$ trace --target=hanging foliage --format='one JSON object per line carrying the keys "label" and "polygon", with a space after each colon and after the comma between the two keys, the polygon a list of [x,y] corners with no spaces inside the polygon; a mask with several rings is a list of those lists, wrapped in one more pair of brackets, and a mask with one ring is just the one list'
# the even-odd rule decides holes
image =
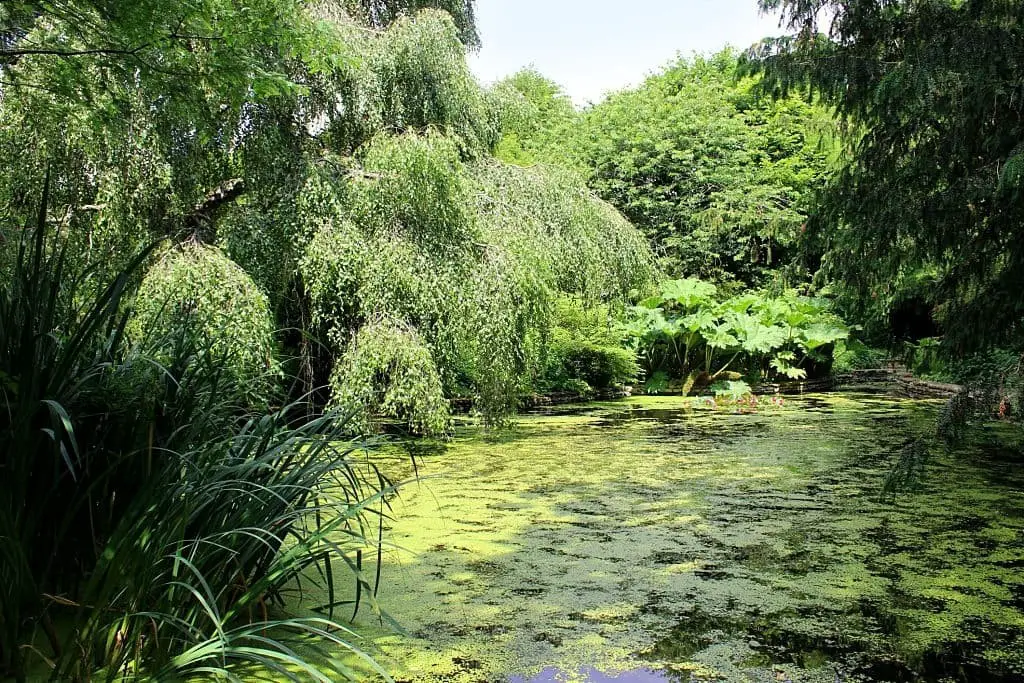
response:
{"label": "hanging foliage", "polygon": [[463,47],[452,19],[446,13],[430,10],[421,12],[414,18],[402,17],[381,37],[375,50],[372,65],[379,78],[384,122],[398,130],[419,130],[429,126],[437,126],[455,133],[473,147],[490,146],[494,141],[494,133],[486,128],[485,97],[468,68]]}
{"label": "hanging foliage", "polygon": [[643,238],[616,211],[593,196],[572,172],[544,167],[525,169],[482,160],[467,164],[460,160],[457,142],[435,131],[376,137],[347,169],[339,165],[335,177],[319,177],[308,182],[301,201],[303,221],[320,227],[307,244],[300,265],[315,324],[330,332],[337,353],[347,353],[366,325],[383,318],[405,324],[428,350],[446,396],[467,396],[489,422],[499,422],[516,409],[520,395],[534,391],[543,381],[547,337],[553,324],[552,301],[566,293],[574,294],[591,303],[625,300],[631,291],[649,283],[652,273],[651,258]]}
{"label": "hanging foliage", "polygon": [[410,327],[396,320],[379,319],[363,327],[348,346],[348,350],[340,359],[331,377],[332,403],[344,413],[353,416],[353,427],[364,432],[376,431],[382,416],[394,417],[402,421],[411,432],[417,434],[440,434],[446,432],[450,423],[448,403],[444,395],[435,362],[429,350]]}
{"label": "hanging foliage", "polygon": [[426,251],[462,250],[477,237],[466,184],[466,175],[454,140],[429,129],[425,134],[409,134],[398,137],[383,135],[374,139],[361,154],[362,170],[352,175],[352,211],[354,220],[366,230],[376,232],[392,232],[420,245]]}
{"label": "hanging foliage", "polygon": [[203,354],[199,360],[221,375],[218,382],[222,391],[230,390],[248,403],[263,404],[267,402],[277,370],[274,355],[274,326],[266,296],[259,290],[245,272],[218,250],[193,243],[188,243],[164,252],[143,279],[135,301],[135,310],[127,328],[129,340],[160,362],[193,354]]}
{"label": "hanging foliage", "polygon": [[527,168],[485,161],[475,165],[474,174],[479,187],[476,200],[482,221],[486,242],[502,245],[530,263],[549,286],[570,293],[578,293],[592,301],[625,297],[630,291],[648,283],[654,271],[650,250],[642,235],[611,206],[597,198],[574,172],[555,166],[536,166]]}
{"label": "hanging foliage", "polygon": [[498,140],[492,110],[493,98],[478,85],[468,66],[459,30],[450,15],[442,11],[428,10],[402,16],[384,31],[370,31],[335,10],[320,8],[318,13],[333,22],[347,47],[357,53],[358,59],[337,59],[322,73],[312,74],[308,81],[311,89],[310,100],[324,103],[316,108],[318,128],[322,127],[329,134],[325,141],[336,152],[350,154],[380,132],[418,131],[433,126],[455,135],[467,153],[483,153]]}
{"label": "hanging foliage", "polygon": [[[386,319],[427,351],[417,361],[431,364],[444,396],[470,398],[481,415],[496,423],[515,410],[520,396],[542,385],[554,300],[568,293],[587,305],[622,301],[651,280],[651,257],[642,237],[618,212],[594,197],[574,174],[552,168],[511,168],[490,156],[515,102],[538,111],[543,108],[508,84],[489,91],[480,87],[469,70],[465,50],[473,42],[472,3],[456,0],[403,2],[262,0],[237,24],[252,31],[226,40],[205,30],[236,15],[218,13],[212,0],[187,7],[179,35],[170,4],[149,0],[107,22],[104,30],[72,25],[72,14],[42,4],[17,20],[34,41],[75,56],[20,54],[4,63],[5,79],[15,83],[0,94],[0,148],[25,161],[0,173],[0,205],[17,210],[25,187],[53,164],[57,178],[51,201],[82,261],[116,269],[120,256],[158,237],[188,244],[163,256],[146,279],[135,329],[150,327],[156,335],[187,328],[218,339],[239,383],[268,369],[273,327],[292,331],[282,337],[303,358],[308,391],[331,378],[336,391],[345,374],[332,371],[372,326]],[[160,304],[181,283],[170,319],[157,316]],[[404,384],[372,410],[399,409]],[[158,62],[196,78],[169,81]],[[214,310],[234,305],[236,295],[246,302],[232,317]],[[83,0],[79,10],[98,18],[102,8]],[[416,428],[432,430],[441,422],[423,418]],[[167,55],[144,38],[167,41]],[[223,337],[228,322],[241,334]],[[115,51],[144,45],[136,54]],[[55,87],[29,87],[41,79]],[[233,348],[245,338],[248,350]]]}
{"label": "hanging foliage", "polygon": [[431,2],[420,0],[344,0],[343,4],[353,15],[363,19],[372,26],[379,28],[388,26],[402,15],[414,15],[421,9],[431,7],[444,11],[451,17],[459,31],[459,38],[465,45],[476,47],[479,42],[474,23],[474,4],[472,0],[443,0]]}

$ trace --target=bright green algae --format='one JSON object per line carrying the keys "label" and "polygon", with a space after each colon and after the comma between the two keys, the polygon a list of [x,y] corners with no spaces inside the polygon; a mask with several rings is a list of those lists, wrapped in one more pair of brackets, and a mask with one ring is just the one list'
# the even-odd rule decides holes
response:
{"label": "bright green algae", "polygon": [[908,443],[933,432],[937,406],[865,395],[830,395],[803,398],[747,415],[691,406],[682,398],[641,398],[522,417],[512,430],[495,435],[465,427],[445,449],[417,458],[421,481],[407,485],[395,501],[379,601],[406,633],[381,628],[365,610],[358,623],[371,652],[402,681],[500,681],[553,666],[568,672],[588,668],[611,672],[647,667],[665,670],[676,680],[773,681],[780,670],[795,681],[876,680],[1015,680],[1024,675],[1024,476],[997,428],[980,431],[973,447],[947,452],[937,446],[917,469],[922,474],[914,489],[883,495],[885,483]]}

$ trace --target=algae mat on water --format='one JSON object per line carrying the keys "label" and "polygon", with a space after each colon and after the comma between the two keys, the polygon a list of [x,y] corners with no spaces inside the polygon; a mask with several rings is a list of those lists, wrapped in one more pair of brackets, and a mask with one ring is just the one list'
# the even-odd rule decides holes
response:
{"label": "algae mat on water", "polygon": [[974,445],[955,450],[907,448],[916,439],[933,433],[937,406],[866,395],[826,395],[789,400],[786,405],[744,414],[693,406],[682,398],[633,399],[522,417],[512,429],[494,436],[466,427],[446,447],[419,459],[420,482],[407,485],[395,501],[379,601],[406,632],[398,635],[363,615],[358,622],[372,653],[402,681],[613,680],[621,672],[636,672],[634,680],[823,681],[852,680],[1023,680],[1024,666],[1024,478],[997,426],[975,430]]}

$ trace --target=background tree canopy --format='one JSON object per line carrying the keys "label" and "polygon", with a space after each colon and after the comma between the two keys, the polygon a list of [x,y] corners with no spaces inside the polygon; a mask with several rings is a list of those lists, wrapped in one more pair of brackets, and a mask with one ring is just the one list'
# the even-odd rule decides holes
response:
{"label": "background tree canopy", "polygon": [[1024,276],[1024,191],[1024,4],[1011,0],[824,1],[761,0],[762,9],[781,12],[790,36],[766,41],[750,52],[750,68],[764,73],[763,88],[778,96],[808,91],[834,105],[846,125],[846,163],[828,183],[811,224],[824,265],[823,273],[846,291],[851,310],[858,318],[883,320],[907,298],[920,302],[942,325],[947,345],[962,349],[1021,342]]}
{"label": "background tree canopy", "polygon": [[526,163],[538,158],[572,166],[586,178],[590,187],[644,231],[661,258],[659,263],[669,275],[700,277],[741,286],[759,286],[781,276],[794,284],[806,278],[797,261],[798,243],[816,188],[822,184],[834,148],[832,127],[828,111],[795,98],[773,100],[756,96],[754,79],[736,79],[737,56],[729,49],[709,58],[680,59],[632,90],[616,93],[574,116],[564,110],[568,103],[555,86],[528,69],[500,84],[522,94],[526,122],[513,121],[500,148],[511,162]]}

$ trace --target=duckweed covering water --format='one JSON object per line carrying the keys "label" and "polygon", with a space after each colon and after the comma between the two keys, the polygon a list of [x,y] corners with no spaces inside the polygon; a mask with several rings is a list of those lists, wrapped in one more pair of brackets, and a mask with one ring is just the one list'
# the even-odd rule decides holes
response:
{"label": "duckweed covering water", "polygon": [[1022,680],[1024,667],[1024,476],[996,427],[979,430],[974,446],[953,452],[907,448],[916,438],[933,433],[936,406],[865,395],[834,395],[791,400],[786,406],[743,415],[690,407],[682,398],[645,398],[525,417],[496,438],[468,428],[437,454],[419,457],[421,481],[408,486],[394,503],[393,549],[386,554],[380,602],[407,631],[398,635],[363,616],[361,626],[375,653],[400,681],[492,681],[579,678],[550,672],[654,670],[670,680],[791,681],[880,680]]}

